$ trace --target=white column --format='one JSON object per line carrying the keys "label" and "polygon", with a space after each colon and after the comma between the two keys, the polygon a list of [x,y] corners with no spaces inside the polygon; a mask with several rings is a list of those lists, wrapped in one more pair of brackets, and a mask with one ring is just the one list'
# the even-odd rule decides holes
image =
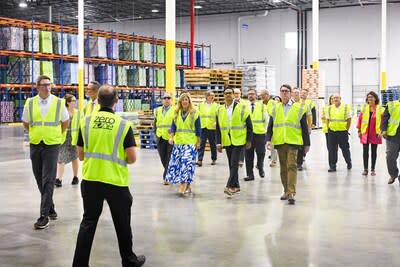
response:
{"label": "white column", "polygon": [[83,111],[84,89],[84,0],[79,0],[78,3],[78,79],[79,87],[78,85],[79,91],[78,90],[79,105],[79,110]]}
{"label": "white column", "polygon": [[381,71],[381,80],[380,87],[381,85],[381,90],[386,90],[387,88],[387,36],[387,0],[382,0],[382,17],[381,44],[381,61],[380,59],[381,65],[380,67]]}
{"label": "white column", "polygon": [[314,70],[318,70],[319,68],[319,0],[313,0],[312,3],[312,31],[313,41],[312,39],[313,47],[312,62],[312,66]]}

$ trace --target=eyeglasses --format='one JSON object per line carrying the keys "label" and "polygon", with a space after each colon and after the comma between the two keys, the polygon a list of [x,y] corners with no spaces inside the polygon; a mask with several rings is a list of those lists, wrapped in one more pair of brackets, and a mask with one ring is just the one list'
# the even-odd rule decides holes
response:
{"label": "eyeglasses", "polygon": [[231,95],[233,93],[231,92],[224,92],[224,95]]}
{"label": "eyeglasses", "polygon": [[287,90],[280,90],[280,92],[285,93],[289,93],[291,91]]}
{"label": "eyeglasses", "polygon": [[51,85],[51,83],[46,83],[48,84],[40,84],[39,87],[50,87]]}
{"label": "eyeglasses", "polygon": [[171,97],[165,97],[162,99],[171,99]]}

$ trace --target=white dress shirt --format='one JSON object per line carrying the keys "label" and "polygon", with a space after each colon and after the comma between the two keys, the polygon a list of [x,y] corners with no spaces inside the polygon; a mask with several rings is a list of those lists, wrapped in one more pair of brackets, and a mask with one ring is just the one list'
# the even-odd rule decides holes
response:
{"label": "white dress shirt", "polygon": [[[51,94],[45,99],[42,99],[39,95],[38,98],[39,106],[42,117],[46,117],[47,114],[49,110],[53,97],[57,97]],[[64,122],[68,120],[69,120],[69,114],[67,108],[64,106],[62,109],[61,117],[61,121]],[[28,107],[29,106],[25,105],[23,111],[22,117],[22,121],[26,123],[29,123],[28,112]]]}

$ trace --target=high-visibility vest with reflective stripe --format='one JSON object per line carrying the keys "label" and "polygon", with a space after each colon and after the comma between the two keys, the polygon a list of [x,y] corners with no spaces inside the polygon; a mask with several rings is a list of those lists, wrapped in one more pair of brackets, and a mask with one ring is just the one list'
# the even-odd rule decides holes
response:
{"label": "high-visibility vest with reflective stripe", "polygon": [[80,127],[84,142],[84,161],[82,169],[83,171],[83,179],[89,181],[95,181],[118,186],[125,187],[129,185],[129,180],[128,169],[126,159],[126,154],[123,146],[124,140],[131,124],[131,123],[110,112],[99,111],[93,115],[85,117],[81,122]]}
{"label": "high-visibility vest with reflective stripe", "polygon": [[325,106],[322,111],[323,115],[326,118],[322,120],[322,132],[324,133],[328,133],[328,128],[327,119],[329,106]]}
{"label": "high-visibility vest with reflective stripe", "polygon": [[80,115],[81,113],[79,110],[75,109],[74,112],[71,123],[70,128],[71,129],[66,130],[63,134],[63,139],[62,143],[64,143],[66,139],[67,133],[68,130],[70,130],[72,138],[71,143],[72,146],[76,146],[77,142],[79,129],[81,117]]}
{"label": "high-visibility vest with reflective stripe", "polygon": [[175,125],[176,127],[176,131],[174,137],[174,144],[179,145],[195,145],[197,141],[197,139],[195,125],[196,120],[199,118],[199,113],[196,109],[196,111],[189,114],[187,116],[185,120],[182,119],[182,115],[181,111],[179,111],[176,118],[174,118]]}
{"label": "high-visibility vest with reflective stripe", "polygon": [[201,124],[201,128],[206,128],[210,130],[215,130],[216,128],[216,117],[217,113],[218,105],[217,103],[212,103],[210,107],[209,106],[206,102],[200,103],[199,108],[199,109]]}
{"label": "high-visibility vest with reflective stripe", "polygon": [[26,102],[28,112],[29,132],[29,138],[31,144],[38,144],[42,141],[47,145],[52,145],[61,144],[63,138],[61,125],[62,115],[63,108],[65,107],[65,100],[61,99],[57,97],[53,96],[51,102],[49,109],[45,117],[43,117],[40,111],[39,102],[39,98],[40,97],[36,96],[27,100],[27,104]]}
{"label": "high-visibility vest with reflective stripe", "polygon": [[220,105],[217,116],[218,122],[220,128],[221,136],[221,145],[225,147],[232,145],[238,146],[246,144],[247,132],[246,121],[250,113],[248,106],[245,104],[237,103],[237,104],[233,111],[232,116],[232,120],[230,121],[225,105]]}
{"label": "high-visibility vest with reflective stripe", "polygon": [[286,115],[285,116],[284,105],[278,102],[274,102],[272,109],[271,119],[273,119],[273,130],[272,141],[273,145],[291,144],[294,145],[303,145],[302,131],[300,122],[302,117],[306,112],[306,108],[304,103],[293,103]]}
{"label": "high-visibility vest with reflective stripe", "polygon": [[400,102],[398,101],[390,101],[392,102],[388,102],[387,105],[388,112],[390,115],[390,117],[388,122],[387,135],[390,136],[395,136],[400,123]]}
{"label": "high-visibility vest with reflective stripe", "polygon": [[264,134],[266,133],[265,116],[264,112],[265,110],[265,105],[259,102],[256,102],[254,106],[254,110],[255,111],[251,112],[251,102],[250,105],[250,114],[253,127],[253,133],[258,134]]}
{"label": "high-visibility vest with reflective stripe", "polygon": [[269,116],[273,115],[272,114],[272,111],[274,103],[278,101],[273,100],[275,99],[270,99],[267,104],[263,104],[266,106],[266,110]]}
{"label": "high-visibility vest with reflective stripe", "polygon": [[329,130],[334,131],[347,131],[348,112],[351,112],[351,108],[350,105],[345,104],[341,104],[339,108],[338,108],[334,105],[329,106],[328,111],[328,120],[329,125],[328,126]]}
{"label": "high-visibility vest with reflective stripe", "polygon": [[301,101],[305,103],[305,105],[307,113],[311,115],[313,113],[311,112],[314,107],[315,109],[315,103],[314,101],[310,99],[306,99],[305,101]]}
{"label": "high-visibility vest with reflective stripe", "polygon": [[[362,134],[366,133],[369,124],[370,112],[370,106],[367,104],[366,104],[361,108],[362,116],[361,128],[360,130]],[[378,136],[381,132],[381,124],[382,114],[384,113],[384,109],[382,106],[378,105],[376,105],[376,122],[375,127],[376,133]]]}
{"label": "high-visibility vest with reflective stripe", "polygon": [[91,115],[100,110],[100,105],[97,103],[95,104],[94,109],[92,112],[93,101],[91,100],[89,100],[84,108],[84,115],[85,117]]}
{"label": "high-visibility vest with reflective stripe", "polygon": [[164,115],[163,112],[163,105],[155,110],[154,115],[156,118],[156,135],[158,138],[162,138],[165,140],[169,140],[169,131],[171,127],[173,119],[174,113],[173,107],[171,105],[168,110]]}

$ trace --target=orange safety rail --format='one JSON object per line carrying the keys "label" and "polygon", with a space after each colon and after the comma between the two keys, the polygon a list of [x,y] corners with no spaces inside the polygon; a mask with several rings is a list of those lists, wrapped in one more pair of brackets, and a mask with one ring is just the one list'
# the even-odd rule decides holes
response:
{"label": "orange safety rail", "polygon": [[[0,17],[0,25],[7,26],[21,27],[31,29],[33,25],[34,30],[35,29],[52,31],[57,32],[62,32],[76,34],[78,33],[78,28],[73,27],[69,26],[63,26],[55,24],[44,23],[40,22],[34,22],[32,26],[32,21],[23,20],[3,17]],[[114,32],[97,30],[93,29],[85,29],[85,35],[88,35],[115,39],[127,41],[142,42],[147,42],[153,44],[161,45],[165,45],[165,40],[148,37],[118,33]],[[182,48],[190,48],[190,44],[182,42],[176,42],[176,46]],[[195,45],[196,48],[211,47],[208,45]]]}
{"label": "orange safety rail", "polygon": [[[138,61],[134,61],[116,60],[104,58],[85,58],[84,61],[88,63],[106,64],[113,65],[111,64],[118,65],[135,65],[137,66],[148,67],[165,68],[165,64],[146,62]],[[64,56],[56,54],[50,54],[35,52],[34,55],[34,59],[62,60],[67,61],[78,62],[78,56],[64,55]],[[0,50],[0,56],[10,56],[19,57],[32,58],[32,53],[30,52],[22,51]],[[181,65],[176,65],[176,69],[189,69],[189,66]]]}
{"label": "orange safety rail", "polygon": [[[114,87],[118,90],[125,90],[144,91],[163,91],[166,89],[162,88],[158,88],[140,87],[118,86]],[[12,88],[25,89],[29,89],[36,88],[36,85],[28,84],[0,84],[0,88]],[[57,85],[52,85],[52,89],[73,89],[78,90],[78,86],[76,85]]]}

